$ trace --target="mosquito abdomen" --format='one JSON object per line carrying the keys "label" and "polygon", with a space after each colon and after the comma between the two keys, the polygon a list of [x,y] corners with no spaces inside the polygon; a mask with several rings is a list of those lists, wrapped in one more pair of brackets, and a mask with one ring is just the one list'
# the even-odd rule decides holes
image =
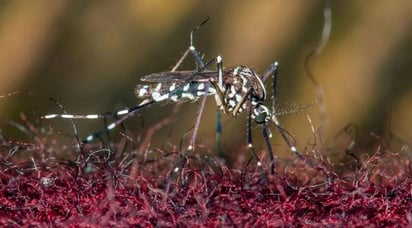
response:
{"label": "mosquito abdomen", "polygon": [[200,97],[206,95],[212,95],[216,94],[215,88],[208,82],[200,82],[193,81],[189,82],[176,82],[160,83],[152,85],[137,85],[135,92],[138,98],[149,98],[157,102],[169,100],[175,102],[183,100],[196,100]]}

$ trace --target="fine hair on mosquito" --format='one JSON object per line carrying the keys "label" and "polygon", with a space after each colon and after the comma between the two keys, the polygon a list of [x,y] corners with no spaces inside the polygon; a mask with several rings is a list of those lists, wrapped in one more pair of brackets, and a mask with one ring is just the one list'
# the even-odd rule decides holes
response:
{"label": "fine hair on mosquito", "polygon": [[[199,111],[196,118],[189,143],[184,152],[181,160],[175,167],[172,172],[176,173],[185,166],[189,152],[195,149],[196,138],[207,97],[214,96],[217,107],[217,140],[219,144],[222,131],[220,123],[220,112],[236,117],[243,112],[247,112],[247,145],[262,172],[262,164],[255,151],[252,139],[252,121],[262,127],[262,133],[270,158],[270,171],[273,175],[275,168],[275,161],[270,139],[272,135],[268,124],[273,123],[292,153],[302,158],[291,135],[282,127],[276,115],[276,103],[277,93],[276,86],[279,68],[279,63],[273,62],[261,77],[254,69],[243,65],[227,68],[223,68],[223,59],[220,55],[204,63],[194,45],[194,33],[209,20],[208,16],[204,21],[194,28],[190,34],[190,44],[188,48],[171,71],[150,74],[142,77],[140,80],[148,84],[137,84],[135,91],[137,97],[143,99],[137,106],[110,114],[73,115],[69,114],[51,114],[41,117],[45,119],[59,118],[74,119],[98,119],[112,115],[121,117],[100,131],[90,135],[84,139],[82,143],[88,143],[101,136],[114,128],[143,108],[148,107],[156,103],[168,101],[176,102],[201,100]],[[193,57],[197,66],[196,70],[181,71],[177,70],[190,53]],[[264,102],[269,99],[265,85],[272,77],[272,85],[271,107],[266,106]],[[207,68],[213,63],[217,65],[215,71]]]}

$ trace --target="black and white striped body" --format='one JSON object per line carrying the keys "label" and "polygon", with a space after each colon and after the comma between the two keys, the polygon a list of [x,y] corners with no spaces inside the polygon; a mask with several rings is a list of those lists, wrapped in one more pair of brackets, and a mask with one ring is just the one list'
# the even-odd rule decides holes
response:
{"label": "black and white striped body", "polygon": [[196,100],[200,97],[206,95],[215,95],[218,107],[226,113],[230,113],[234,117],[238,116],[243,110],[247,109],[248,104],[253,105],[251,106],[253,120],[257,116],[264,114],[265,116],[270,117],[270,110],[260,103],[266,99],[266,91],[262,81],[258,74],[251,68],[244,66],[238,66],[223,72],[221,85],[219,82],[218,72],[214,71],[201,72],[191,71],[182,71],[157,73],[144,76],[141,80],[145,82],[157,83],[153,84],[137,85],[135,92],[137,97],[151,100],[156,102],[167,101],[171,101],[175,102],[179,101]]}
{"label": "black and white striped body", "polygon": [[169,100],[174,102],[183,101],[188,101],[186,100],[195,101],[200,97],[206,95],[215,95],[216,91],[214,87],[208,82],[194,81],[187,82],[181,81],[180,82],[176,81],[177,82],[160,82],[156,84],[152,85],[137,85],[135,92],[138,98],[149,99],[158,102],[165,101]]}

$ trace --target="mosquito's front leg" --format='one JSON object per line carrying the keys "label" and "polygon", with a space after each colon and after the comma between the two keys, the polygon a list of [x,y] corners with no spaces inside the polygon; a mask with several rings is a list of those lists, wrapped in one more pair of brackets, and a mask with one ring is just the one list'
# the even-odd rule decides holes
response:
{"label": "mosquito's front leg", "polygon": [[248,100],[247,117],[247,146],[248,150],[252,153],[253,157],[256,161],[257,162],[257,166],[266,184],[267,182],[268,184],[268,180],[263,169],[262,164],[258,155],[257,155],[253,145],[252,136],[252,105],[251,103],[252,95],[249,91],[249,93],[247,93],[250,98],[249,102]]}
{"label": "mosquito's front leg", "polygon": [[265,80],[272,74],[273,78],[272,85],[272,107],[271,122],[273,122],[283,139],[285,141],[289,148],[291,152],[298,156],[299,158],[303,158],[301,154],[297,151],[296,143],[291,140],[288,136],[285,130],[281,125],[276,115],[276,109],[277,89],[277,85],[278,71],[279,67],[277,62],[275,62],[275,63],[271,65],[265,74],[263,80]]}

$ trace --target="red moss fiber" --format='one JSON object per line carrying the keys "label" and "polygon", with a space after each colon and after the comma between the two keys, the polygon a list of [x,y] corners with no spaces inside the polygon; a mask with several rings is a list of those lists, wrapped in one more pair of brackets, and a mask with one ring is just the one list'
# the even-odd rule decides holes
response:
{"label": "red moss fiber", "polygon": [[117,145],[88,147],[76,150],[76,142],[72,145],[58,145],[54,139],[36,137],[33,144],[12,141],[4,139],[1,146],[0,193],[0,227],[56,226],[63,227],[262,227],[411,227],[412,191],[412,182],[409,160],[398,154],[380,150],[369,156],[359,156],[356,164],[351,171],[342,171],[338,173],[330,161],[317,162],[312,157],[303,162],[296,159],[284,161],[277,159],[275,175],[267,175],[267,160],[263,169],[257,169],[252,159],[248,164],[230,167],[211,155],[190,158],[183,169],[175,174],[171,172],[180,158],[177,152],[168,153],[161,151],[153,158],[145,154],[131,156],[124,151],[139,151],[129,144],[125,146],[125,140]]}

